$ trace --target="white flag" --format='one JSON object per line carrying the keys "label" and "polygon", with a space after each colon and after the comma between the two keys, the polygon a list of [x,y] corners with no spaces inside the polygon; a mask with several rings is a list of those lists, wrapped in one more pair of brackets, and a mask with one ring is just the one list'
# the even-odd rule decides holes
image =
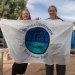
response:
{"label": "white flag", "polygon": [[69,62],[70,52],[71,37],[73,26],[73,24],[71,23],[63,22],[59,20],[38,20],[40,21],[32,20],[10,20],[2,19],[1,22],[1,27],[3,34],[8,46],[10,52],[9,52],[11,57],[18,63],[30,63],[28,62],[35,63],[45,63],[50,65],[54,64],[58,64],[63,65],[68,63]]}

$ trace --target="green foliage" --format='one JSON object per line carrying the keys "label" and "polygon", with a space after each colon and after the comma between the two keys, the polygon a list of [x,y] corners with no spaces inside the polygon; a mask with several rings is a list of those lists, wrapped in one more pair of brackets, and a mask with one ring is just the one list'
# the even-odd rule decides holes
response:
{"label": "green foliage", "polygon": [[22,9],[26,8],[27,0],[1,0],[0,3],[0,18],[13,19],[17,19]]}

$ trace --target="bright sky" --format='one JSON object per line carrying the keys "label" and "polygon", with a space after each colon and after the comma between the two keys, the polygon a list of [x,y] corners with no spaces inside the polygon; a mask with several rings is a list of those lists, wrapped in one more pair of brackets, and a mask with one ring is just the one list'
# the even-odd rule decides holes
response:
{"label": "bright sky", "polygon": [[28,0],[27,8],[28,8],[31,14],[32,19],[36,19],[34,18],[40,17],[41,19],[45,19],[49,17],[48,11],[48,7],[52,5],[55,5],[56,6],[58,11],[57,10],[57,15],[66,21],[71,21],[69,22],[73,21],[71,22],[75,21],[75,0]]}

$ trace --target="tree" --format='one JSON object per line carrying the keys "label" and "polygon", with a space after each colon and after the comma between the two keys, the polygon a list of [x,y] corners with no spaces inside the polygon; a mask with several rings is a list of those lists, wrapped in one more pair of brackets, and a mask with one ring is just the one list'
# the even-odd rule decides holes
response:
{"label": "tree", "polygon": [[[26,5],[28,0],[0,0],[0,18],[12,19],[16,20],[18,17],[22,9],[26,8]],[[0,29],[0,37],[2,33]]]}
{"label": "tree", "polygon": [[28,0],[1,0],[0,3],[0,18],[13,19],[17,19],[22,9],[26,8],[26,5]]}

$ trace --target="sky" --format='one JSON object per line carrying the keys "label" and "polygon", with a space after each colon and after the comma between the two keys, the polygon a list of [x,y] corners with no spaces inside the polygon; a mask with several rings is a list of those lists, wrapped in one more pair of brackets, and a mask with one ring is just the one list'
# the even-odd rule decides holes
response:
{"label": "sky", "polygon": [[55,5],[57,8],[57,15],[64,20],[69,22],[73,22],[74,21],[75,23],[75,0],[28,0],[27,7],[29,9],[32,19],[34,19],[38,17],[39,17],[43,20],[49,17],[48,11],[48,7],[52,5]]}

